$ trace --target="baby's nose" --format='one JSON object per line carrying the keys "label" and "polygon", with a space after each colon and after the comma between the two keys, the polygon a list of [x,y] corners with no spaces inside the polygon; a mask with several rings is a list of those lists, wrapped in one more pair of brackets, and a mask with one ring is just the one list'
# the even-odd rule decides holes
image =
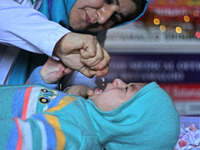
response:
{"label": "baby's nose", "polygon": [[124,85],[122,86],[126,86],[128,85],[121,80],[122,79],[116,78],[113,82],[114,87],[115,86],[119,86]]}

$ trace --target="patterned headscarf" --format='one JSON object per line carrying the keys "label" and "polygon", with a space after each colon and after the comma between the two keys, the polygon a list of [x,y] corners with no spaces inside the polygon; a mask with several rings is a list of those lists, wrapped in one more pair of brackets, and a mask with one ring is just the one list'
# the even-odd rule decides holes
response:
{"label": "patterned headscarf", "polygon": [[41,8],[38,10],[41,12],[50,20],[51,20],[60,24],[64,27],[67,28],[69,28],[69,14],[71,9],[76,1],[77,0],[43,0],[43,2]]}
{"label": "patterned headscarf", "polygon": [[[43,2],[41,8],[38,10],[41,12],[50,20],[51,20],[60,24],[64,27],[69,29],[69,14],[71,9],[76,1],[77,0],[43,0]],[[146,0],[146,4],[139,10],[137,12],[134,17],[130,20],[125,21],[125,22],[118,25],[115,26],[119,26],[127,24],[132,22],[140,18],[145,12],[149,2],[149,0]]]}

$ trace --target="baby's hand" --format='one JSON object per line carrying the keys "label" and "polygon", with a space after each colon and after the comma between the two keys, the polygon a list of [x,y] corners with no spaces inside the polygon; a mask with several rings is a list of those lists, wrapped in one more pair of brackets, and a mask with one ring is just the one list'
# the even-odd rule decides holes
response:
{"label": "baby's hand", "polygon": [[61,61],[57,61],[51,58],[48,58],[47,62],[44,64],[40,71],[40,74],[42,78],[46,83],[50,84],[58,82],[63,76],[72,72],[73,72],[73,70],[69,68],[66,68],[62,62]]}
{"label": "baby's hand", "polygon": [[81,96],[85,98],[87,98],[91,96],[93,96],[94,92],[93,90],[88,87],[81,85],[76,85],[72,86],[68,89],[63,92],[68,93],[79,96]]}

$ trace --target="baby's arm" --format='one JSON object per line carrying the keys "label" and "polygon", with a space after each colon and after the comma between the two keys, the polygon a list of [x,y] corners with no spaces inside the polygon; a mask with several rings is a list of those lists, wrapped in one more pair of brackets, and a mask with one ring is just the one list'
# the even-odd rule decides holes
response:
{"label": "baby's arm", "polygon": [[[48,105],[51,106],[45,112],[41,112],[24,119],[18,117],[12,118],[0,119],[0,130],[2,137],[0,141],[0,149],[34,149],[38,150],[49,149],[57,149],[62,150],[67,149],[74,150],[81,149],[81,145],[84,145],[84,136],[83,132],[85,132],[81,126],[83,126],[77,122],[83,122],[81,121],[77,121],[81,118],[77,118],[77,114],[78,115],[86,113],[85,104],[80,101],[79,97],[70,96],[65,94],[67,96],[62,97],[62,95],[58,95],[56,99],[52,100]],[[87,116],[82,120],[87,122]],[[89,147],[85,149],[90,149]]]}
{"label": "baby's arm", "polygon": [[[67,123],[63,116],[67,119],[67,114],[63,111],[66,109],[61,110],[64,106],[68,107],[68,104],[76,100],[76,97],[66,96],[66,94],[62,92],[56,91],[51,90],[44,87],[27,85],[21,86],[8,86],[3,90],[1,90],[2,93],[9,92],[6,97],[3,97],[1,102],[2,106],[0,117],[0,130],[2,137],[0,141],[0,149],[35,149],[39,150],[46,149],[64,149],[63,147],[67,143],[62,143],[65,142],[66,135],[69,129],[70,128],[63,128],[65,124],[71,124]],[[44,112],[44,107],[48,107],[48,112]],[[78,147],[72,147],[75,149],[79,149]],[[48,101],[44,101],[45,98]],[[10,106],[10,108],[7,107]],[[79,130],[79,128],[76,129]]]}
{"label": "baby's arm", "polygon": [[66,74],[68,74],[72,72],[73,70],[69,69],[71,68],[67,68],[59,61],[57,61],[51,58],[48,58],[47,62],[42,66],[36,68],[32,73],[29,78],[27,82],[27,84],[37,84],[41,85],[55,89],[57,86],[59,80]]}
{"label": "baby's arm", "polygon": [[[57,86],[58,81],[65,75],[70,73],[74,70],[69,69],[71,68],[67,68],[59,61],[57,61],[51,58],[49,58],[45,64],[41,67],[41,66],[35,69],[27,82],[27,84],[38,84],[55,89]],[[92,96],[93,94],[93,90],[85,86],[81,85],[75,85],[68,88],[68,89],[63,92],[68,93],[75,95],[85,97]]]}
{"label": "baby's arm", "polygon": [[70,73],[74,71],[73,70],[69,68],[65,67],[65,66],[61,61],[57,61],[51,58],[48,58],[47,62],[43,65],[40,71],[40,74],[42,78],[47,84],[51,84],[56,83],[65,75]]}
{"label": "baby's arm", "polygon": [[[31,117],[26,120],[22,120],[21,118],[17,118],[0,120],[0,130],[2,137],[0,141],[0,149],[35,149],[39,150],[46,149],[65,149],[70,141],[73,150],[74,149],[79,149],[79,144],[76,143],[81,143],[81,139],[82,140],[80,136],[74,136],[73,141],[66,137],[68,136],[72,136],[74,135],[67,135],[71,133],[72,132],[68,132],[72,129],[67,128],[63,127],[67,124],[69,125],[72,123],[66,121],[66,120],[61,118],[64,117],[59,114],[60,115],[56,115],[48,113],[44,113],[42,114],[38,114]],[[80,127],[74,125],[73,129],[76,128],[76,131],[81,132],[81,131]]]}

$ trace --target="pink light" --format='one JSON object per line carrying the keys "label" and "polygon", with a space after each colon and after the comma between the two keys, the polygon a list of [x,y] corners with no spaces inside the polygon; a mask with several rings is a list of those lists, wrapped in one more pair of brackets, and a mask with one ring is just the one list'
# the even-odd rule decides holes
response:
{"label": "pink light", "polygon": [[195,35],[197,38],[200,38],[200,32],[196,32]]}

